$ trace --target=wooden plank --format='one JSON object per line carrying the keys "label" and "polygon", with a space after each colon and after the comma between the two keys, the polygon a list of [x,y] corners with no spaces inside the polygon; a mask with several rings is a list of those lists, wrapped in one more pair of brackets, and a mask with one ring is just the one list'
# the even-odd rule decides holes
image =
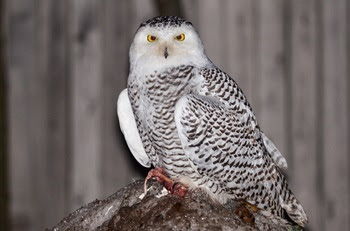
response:
{"label": "wooden plank", "polygon": [[287,154],[287,147],[286,142],[287,138],[286,131],[287,124],[285,111],[287,106],[285,104],[286,100],[285,96],[286,88],[286,80],[285,69],[286,53],[284,45],[284,38],[283,34],[284,30],[284,16],[283,18],[284,1],[267,0],[263,2],[258,1],[258,15],[259,19],[258,30],[258,74],[260,77],[260,83],[256,90],[260,93],[260,101],[258,109],[256,113],[262,129],[275,144],[285,157]]}
{"label": "wooden plank", "polygon": [[197,30],[199,29],[199,9],[198,11],[199,0],[193,0],[189,1],[185,0],[181,0],[180,2],[182,6],[184,13],[184,18],[192,23]]}
{"label": "wooden plank", "polygon": [[71,106],[70,111],[71,155],[72,153],[70,196],[70,210],[75,209],[84,204],[97,198],[101,192],[101,173],[102,139],[101,135],[102,131],[102,107],[103,103],[102,90],[102,42],[101,11],[101,1],[95,0],[75,0],[69,2],[68,10],[69,10],[69,43],[71,67],[70,66]]}
{"label": "wooden plank", "polygon": [[29,124],[28,136],[29,140],[29,155],[31,158],[27,164],[29,164],[31,168],[31,177],[33,177],[31,184],[33,185],[32,200],[35,204],[32,209],[32,210],[35,215],[34,226],[36,230],[43,229],[48,225],[52,215],[52,212],[46,211],[50,202],[50,189],[48,189],[49,175],[50,170],[48,168],[47,163],[49,163],[48,144],[48,138],[49,134],[48,127],[48,104],[49,106],[47,86],[48,82],[47,76],[48,72],[48,26],[50,19],[48,9],[48,1],[36,1],[37,6],[34,10],[35,16],[35,44],[34,42],[36,56],[34,65],[35,69],[35,73],[31,78],[30,83],[28,86],[29,94],[28,98],[30,108],[28,112]]}
{"label": "wooden plank", "polygon": [[222,16],[221,12],[220,3],[216,1],[206,0],[202,0],[198,6],[199,18],[199,23],[197,27],[199,33],[205,48],[206,52],[208,56],[214,64],[220,68],[222,68],[224,62],[224,58],[222,55],[223,50],[225,49],[223,45],[220,41],[220,39],[223,30],[221,25],[222,21]]}
{"label": "wooden plank", "polygon": [[174,0],[170,1],[166,0],[155,0],[154,3],[159,13],[159,15],[166,15],[164,16],[173,15],[183,17],[183,11],[182,6],[180,2],[180,0]]}
{"label": "wooden plank", "polygon": [[[350,73],[350,28],[348,25],[347,27],[347,35],[346,39],[347,45],[347,52],[346,50],[347,56],[346,55],[347,61],[347,77],[348,75],[347,82],[347,101],[347,118],[350,118],[350,77],[349,79]],[[346,7],[347,17],[346,21],[349,22],[350,22],[350,1],[347,1]],[[348,126],[347,133],[349,139],[350,137],[350,123],[348,119]],[[350,218],[350,198],[348,201],[348,214]],[[347,145],[347,150],[349,154],[350,152],[350,142],[348,142]],[[350,192],[350,182],[348,185],[347,194],[349,194]],[[350,159],[348,156],[348,166],[350,166]],[[350,180],[350,170],[348,173],[348,177]],[[348,222],[350,222],[349,219]]]}
{"label": "wooden plank", "polygon": [[347,72],[347,67],[348,63],[347,59],[347,29],[349,26],[347,19],[346,4],[347,0],[335,0],[331,2],[327,1],[323,1],[323,47],[324,55],[323,59],[324,99],[324,132],[323,136],[324,158],[324,177],[325,197],[324,219],[326,219],[325,223],[324,230],[350,230],[349,217],[350,217],[348,205],[349,205],[349,152],[347,144],[350,139],[349,134],[346,128],[348,128],[349,118],[347,107],[348,103],[347,92],[350,90],[346,84],[349,77]]}
{"label": "wooden plank", "polygon": [[35,51],[35,20],[34,1],[25,1],[15,0],[13,1],[6,1],[7,28],[6,32],[7,36],[8,72],[9,96],[8,100],[9,106],[9,155],[10,183],[9,187],[11,198],[10,210],[11,214],[11,225],[13,230],[35,230],[36,226],[34,225],[36,216],[35,202],[33,199],[34,186],[33,181],[31,159],[33,159],[30,144],[31,141],[29,112],[31,112],[31,98],[29,92],[29,87],[35,74],[35,59],[31,58]]}
{"label": "wooden plank", "polygon": [[4,33],[7,21],[5,13],[5,1],[0,0],[0,10],[1,14],[0,19],[0,230],[9,230],[9,191],[8,187],[9,183],[8,164],[8,158],[9,154],[8,149],[8,130],[7,119],[8,113],[7,90],[7,82],[5,64],[5,37]]}
{"label": "wooden plank", "polygon": [[48,217],[45,223],[45,227],[51,227],[59,222],[68,212],[68,198],[67,194],[68,180],[68,159],[69,151],[68,146],[70,137],[68,134],[68,107],[69,97],[67,85],[68,85],[67,67],[68,63],[67,56],[67,28],[66,1],[44,0],[48,5],[45,14],[45,18],[41,19],[47,21],[46,26],[46,30],[47,50],[44,56],[47,59],[45,76],[47,83],[45,91],[47,92],[47,149],[45,163],[45,172],[42,177],[45,182],[45,192],[48,196],[44,211]]}
{"label": "wooden plank", "polygon": [[316,14],[315,1],[308,1],[299,0],[291,2],[291,70],[291,116],[292,130],[291,143],[292,149],[291,158],[289,162],[292,167],[288,170],[289,180],[292,190],[300,201],[309,217],[309,223],[308,227],[313,230],[322,230],[322,220],[320,211],[322,211],[321,202],[318,197],[317,178],[318,169],[317,162],[318,154],[316,150],[316,140],[318,128],[316,117],[318,101],[316,92],[318,78],[316,57],[317,57],[317,44],[319,40],[316,35]]}

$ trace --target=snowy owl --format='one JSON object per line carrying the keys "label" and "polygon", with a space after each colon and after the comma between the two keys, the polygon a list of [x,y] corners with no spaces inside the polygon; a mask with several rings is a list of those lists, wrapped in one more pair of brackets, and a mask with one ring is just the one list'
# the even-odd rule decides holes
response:
{"label": "snowy owl", "polygon": [[190,188],[200,188],[208,192],[212,199],[220,203],[225,203],[230,199],[244,200],[260,209],[263,214],[286,222],[287,217],[303,227],[307,222],[307,217],[300,203],[291,191],[280,169],[287,169],[286,160],[261,130],[247,98],[234,80],[214,65],[206,55],[200,37],[191,23],[181,18],[173,16],[159,16],[151,19],[141,24],[135,35],[129,51],[130,65],[127,87],[118,97],[118,114],[120,126],[130,150],[138,162],[145,167],[155,167],[148,175],[166,183],[168,189],[181,191],[177,184],[164,180],[166,175],[172,181]]}

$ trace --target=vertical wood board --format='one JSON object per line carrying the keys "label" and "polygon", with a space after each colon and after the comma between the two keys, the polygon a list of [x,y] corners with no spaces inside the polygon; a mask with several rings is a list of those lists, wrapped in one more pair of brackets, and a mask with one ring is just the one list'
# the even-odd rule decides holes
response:
{"label": "vertical wood board", "polygon": [[285,112],[286,108],[285,101],[286,93],[285,77],[285,65],[286,55],[283,38],[283,29],[284,25],[283,14],[284,1],[267,0],[267,1],[257,3],[259,6],[259,18],[258,31],[259,41],[257,57],[258,55],[258,74],[260,78],[259,85],[256,90],[260,92],[259,110],[257,113],[261,128],[269,138],[273,141],[276,146],[284,156],[287,151],[286,146],[286,116]]}
{"label": "vertical wood board", "polygon": [[[46,192],[49,196],[49,201],[45,205],[45,210],[48,214],[47,224],[46,228],[55,225],[68,211],[68,197],[67,193],[68,179],[68,158],[70,153],[68,148],[69,142],[68,125],[68,107],[69,103],[67,65],[67,36],[66,1],[44,0],[48,4],[45,15],[48,19],[41,19],[47,21],[46,37],[47,41],[46,55],[47,59],[47,70],[45,74],[47,81],[46,89],[48,96],[47,115],[48,119],[47,123],[48,135],[47,140],[46,165],[46,179],[47,188]],[[51,209],[53,207],[56,209]]]}
{"label": "vertical wood board", "polygon": [[310,196],[317,194],[316,180],[317,176],[317,157],[316,148],[317,116],[317,97],[316,90],[318,78],[317,74],[316,49],[318,40],[316,36],[315,5],[315,1],[307,1],[300,0],[292,2],[291,8],[292,15],[291,40],[291,92],[292,114],[291,118],[292,130],[292,138],[291,142],[293,149],[292,158],[291,160],[293,168],[288,170],[292,190],[300,201],[309,217],[309,226],[316,230],[322,230],[321,213],[321,201],[318,201],[318,196]]}
{"label": "vertical wood board", "polygon": [[71,124],[70,131],[72,134],[71,151],[72,155],[71,172],[71,209],[75,209],[84,204],[95,199],[101,193],[101,163],[102,141],[101,133],[102,131],[102,79],[102,43],[101,14],[100,7],[101,1],[94,0],[83,1],[79,0],[70,1],[69,12],[69,24],[71,25],[69,38],[71,70],[70,76],[71,92],[72,101],[70,110]]}
{"label": "vertical wood board", "polygon": [[32,197],[33,185],[32,166],[29,164],[32,157],[29,155],[30,145],[29,133],[30,121],[28,117],[29,107],[29,93],[28,88],[31,79],[35,74],[33,54],[35,54],[35,22],[34,5],[33,1],[28,1],[24,2],[17,0],[12,1],[6,1],[7,15],[7,24],[6,28],[7,38],[7,63],[9,91],[8,103],[9,107],[8,115],[9,119],[9,161],[10,181],[9,190],[11,197],[10,201],[11,225],[15,230],[34,230],[35,226],[35,213],[31,212],[34,206],[34,202]]}
{"label": "vertical wood board", "polygon": [[347,28],[349,25],[347,21],[346,0],[336,0],[331,2],[323,1],[323,22],[324,26],[323,30],[324,54],[323,61],[324,85],[324,132],[323,136],[324,158],[324,177],[325,197],[325,215],[324,219],[327,219],[324,230],[349,230],[349,210],[344,207],[349,205],[349,165],[349,150],[347,150],[347,144],[350,138],[347,130],[349,121],[349,117],[347,108],[348,102],[347,93],[348,91],[346,82],[349,77],[347,73],[346,46]]}
{"label": "vertical wood board", "polygon": [[198,6],[199,18],[199,22],[197,28],[199,32],[200,36],[205,48],[205,50],[209,58],[214,64],[220,68],[223,66],[223,58],[221,54],[223,48],[223,44],[220,38],[223,34],[222,25],[221,5],[218,1],[202,0]]}

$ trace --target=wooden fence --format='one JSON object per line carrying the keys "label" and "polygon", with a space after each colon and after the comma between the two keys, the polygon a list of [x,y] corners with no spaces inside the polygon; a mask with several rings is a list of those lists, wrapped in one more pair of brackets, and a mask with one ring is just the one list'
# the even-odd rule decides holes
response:
{"label": "wooden fence", "polygon": [[[116,191],[136,178],[142,177],[145,169],[140,168],[127,149],[118,127],[116,116],[116,102],[118,94],[126,85],[128,70],[128,49],[138,25],[144,20],[159,14],[154,0],[5,0],[5,41],[8,91],[9,169],[10,215],[13,230],[40,230],[54,225],[67,213],[96,198],[102,198]],[[210,58],[221,68],[234,77],[246,94],[252,105],[262,128],[284,154],[289,164],[288,179],[293,190],[302,203],[310,219],[309,230],[350,230],[350,154],[350,79],[350,3],[346,0],[259,0],[181,0],[182,14],[197,27]]]}

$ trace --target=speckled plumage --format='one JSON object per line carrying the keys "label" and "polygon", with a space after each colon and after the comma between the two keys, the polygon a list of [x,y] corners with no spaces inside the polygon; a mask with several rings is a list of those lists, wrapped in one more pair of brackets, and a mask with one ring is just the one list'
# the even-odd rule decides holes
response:
{"label": "speckled plumage", "polygon": [[159,28],[170,27],[179,27],[184,24],[191,25],[192,25],[191,23],[179,17],[175,16],[157,16],[159,17],[152,18],[146,21],[140,25],[140,29],[141,28],[146,26]]}
{"label": "speckled plumage", "polygon": [[[207,191],[215,200],[224,203],[230,198],[244,199],[260,208],[267,215],[279,219],[283,219],[287,213],[291,219],[303,227],[308,220],[302,207],[294,195],[290,190],[280,168],[287,168],[287,164],[284,158],[270,140],[264,135],[259,126],[255,116],[245,96],[234,80],[215,66],[206,56],[201,42],[191,23],[177,17],[158,17],[147,21],[140,26],[130,49],[130,70],[127,89],[130,102],[135,120],[138,134],[140,136],[144,153],[132,152],[136,158],[142,157],[145,161],[139,162],[145,166],[151,164],[155,167],[161,167],[168,173],[170,177],[191,187],[200,187]],[[160,38],[157,44],[149,44],[141,39],[150,33]],[[179,33],[184,33],[188,38],[188,43],[170,40]],[[137,146],[136,142],[125,136],[129,146]],[[128,129],[124,121],[120,119],[124,132]],[[169,58],[162,55],[163,50],[169,51]],[[123,105],[120,99],[120,111],[122,111]]]}

